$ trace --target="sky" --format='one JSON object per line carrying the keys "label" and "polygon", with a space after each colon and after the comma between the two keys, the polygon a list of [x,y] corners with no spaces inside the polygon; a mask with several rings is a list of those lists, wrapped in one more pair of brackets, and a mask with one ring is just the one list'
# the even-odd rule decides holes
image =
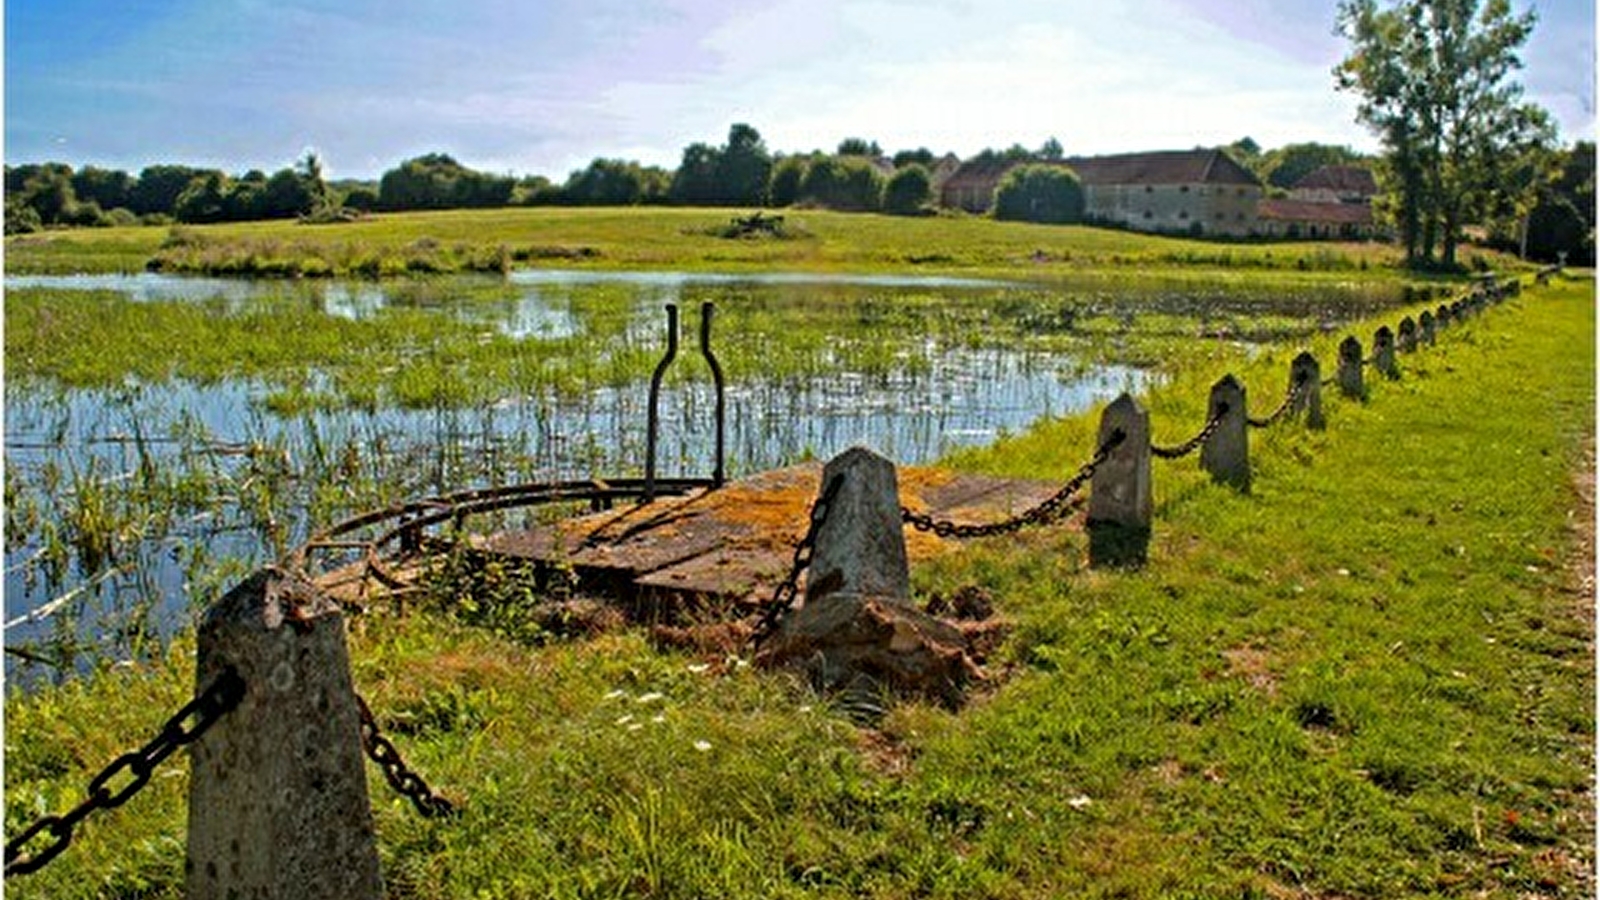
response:
{"label": "sky", "polygon": [[[561,180],[600,156],[675,168],[689,143],[723,144],[733,122],[754,126],[774,153],[831,150],[849,136],[875,141],[887,152],[920,148],[967,157],[987,147],[1038,147],[1054,136],[1069,156],[1213,146],[1250,136],[1265,149],[1308,140],[1376,151],[1376,140],[1354,120],[1356,98],[1335,90],[1331,71],[1347,49],[1334,30],[1334,0],[523,0],[9,0],[4,3],[4,160],[9,164],[49,161],[137,170],[158,162],[274,172],[315,149],[329,178],[374,178],[414,155],[445,151],[472,169]],[[1530,99],[1552,112],[1564,142],[1595,138],[1595,0],[1512,0],[1517,12],[1532,8],[1540,16],[1518,76]]]}

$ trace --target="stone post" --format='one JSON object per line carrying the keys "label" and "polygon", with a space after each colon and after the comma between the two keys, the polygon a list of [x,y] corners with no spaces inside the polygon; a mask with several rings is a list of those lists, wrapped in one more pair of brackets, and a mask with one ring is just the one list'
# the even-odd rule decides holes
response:
{"label": "stone post", "polygon": [[1230,485],[1242,491],[1249,489],[1250,475],[1248,448],[1248,420],[1246,390],[1232,374],[1228,374],[1214,384],[1209,396],[1207,411],[1207,422],[1220,416],[1221,423],[1200,448],[1200,465],[1217,482]]}
{"label": "stone post", "polygon": [[1381,326],[1375,333],[1372,362],[1374,367],[1387,378],[1394,379],[1399,378],[1399,371],[1396,364],[1393,332],[1386,326]]}
{"label": "stone post", "polygon": [[837,478],[838,486],[819,516],[802,605],[783,619],[777,631],[761,646],[756,659],[761,664],[802,666],[821,689],[889,690],[930,697],[953,705],[959,702],[964,685],[983,676],[966,651],[966,640],[959,629],[912,606],[908,565],[894,464],[869,450],[857,446],[839,455],[824,466],[820,502]]}
{"label": "stone post", "polygon": [[1142,565],[1146,558],[1153,514],[1149,415],[1128,393],[1123,393],[1103,410],[1095,447],[1105,446],[1116,432],[1121,432],[1123,438],[1096,470],[1091,483],[1086,525],[1089,534],[1091,565]]}
{"label": "stone post", "polygon": [[1321,385],[1320,364],[1309,351],[1303,351],[1292,361],[1290,371],[1290,381],[1291,389],[1298,385],[1299,390],[1290,412],[1292,416],[1305,412],[1307,427],[1320,430],[1326,427],[1321,402]]}
{"label": "stone post", "polygon": [[826,463],[821,481],[824,490],[837,476],[841,486],[827,508],[824,526],[818,530],[808,574],[804,601],[809,605],[833,593],[872,595],[902,605],[910,605],[909,569],[899,504],[896,468],[891,461],[865,448],[855,446]]}
{"label": "stone post", "polygon": [[1397,343],[1397,347],[1400,352],[1409,353],[1415,351],[1417,344],[1417,324],[1412,317],[1408,316],[1403,318],[1399,324]]}
{"label": "stone post", "polygon": [[1364,399],[1366,395],[1363,369],[1362,346],[1357,338],[1352,335],[1340,343],[1338,350],[1339,361],[1337,378],[1341,391],[1345,396],[1358,399]]}
{"label": "stone post", "polygon": [[246,683],[243,701],[191,746],[185,897],[194,900],[234,898],[285,898],[378,900],[382,889],[361,746],[359,713],[352,685],[339,606],[304,580],[270,567],[252,574],[206,612],[198,630],[197,682],[202,690],[230,665]]}
{"label": "stone post", "polygon": [[1449,325],[1451,317],[1451,309],[1449,304],[1442,303],[1437,307],[1435,319],[1438,329],[1442,330]]}
{"label": "stone post", "polygon": [[1434,346],[1436,339],[1435,319],[1431,311],[1424,310],[1420,315],[1418,320],[1420,341],[1430,346]]}

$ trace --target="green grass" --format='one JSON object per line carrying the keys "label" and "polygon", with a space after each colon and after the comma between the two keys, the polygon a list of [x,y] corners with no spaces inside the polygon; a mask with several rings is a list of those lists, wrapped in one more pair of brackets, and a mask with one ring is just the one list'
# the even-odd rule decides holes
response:
{"label": "green grass", "polygon": [[[141,271],[153,261],[166,270],[219,274],[384,276],[539,266],[734,271],[907,271],[1045,280],[1091,272],[1148,274],[1157,269],[1182,270],[1212,278],[1237,270],[1272,274],[1289,282],[1393,271],[1400,259],[1388,245],[1361,243],[1287,243],[1229,244],[1077,226],[1045,226],[969,217],[907,218],[810,210],[785,211],[797,237],[782,239],[726,239],[713,233],[749,210],[648,208],[544,208],[385,214],[348,224],[302,225],[285,221],[196,226],[66,230],[6,239],[6,274]],[[1516,265],[1510,258],[1482,254],[1499,267]]]}
{"label": "green grass", "polygon": [[[1254,490],[1245,496],[1209,484],[1192,460],[1156,464],[1157,518],[1149,566],[1137,572],[1087,571],[1081,534],[1053,528],[988,542],[913,573],[920,597],[973,583],[988,587],[1016,629],[991,667],[995,682],[958,714],[916,704],[896,708],[877,730],[862,730],[790,677],[653,649],[638,631],[536,647],[512,644],[438,616],[365,614],[350,623],[355,680],[412,766],[465,807],[458,821],[424,821],[370,773],[383,867],[392,895],[402,897],[1216,897],[1582,897],[1593,891],[1594,664],[1589,589],[1578,585],[1576,472],[1591,470],[1595,376],[1594,282],[1563,279],[1442,334],[1439,346],[1402,358],[1403,378],[1374,384],[1367,404],[1327,397],[1328,429],[1314,433],[1292,426],[1253,432]],[[87,779],[120,752],[143,743],[190,691],[192,645],[181,639],[165,659],[6,699],[6,831],[77,802]],[[14,897],[180,896],[185,768],[172,762],[137,799],[87,821],[66,855],[41,873],[7,883]],[[1205,386],[1233,367],[1262,411],[1280,398],[1290,353],[1287,347],[1249,361],[1199,362],[1148,398],[1160,442],[1185,438],[1200,424]],[[1093,416],[1053,422],[957,460],[964,467],[1058,479],[1076,468],[1092,444]]]}

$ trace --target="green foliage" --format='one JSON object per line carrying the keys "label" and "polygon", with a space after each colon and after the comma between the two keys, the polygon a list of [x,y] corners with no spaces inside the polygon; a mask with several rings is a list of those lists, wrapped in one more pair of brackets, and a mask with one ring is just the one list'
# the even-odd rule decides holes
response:
{"label": "green foliage", "polygon": [[1596,145],[1591,141],[1580,141],[1561,153],[1560,173],[1541,195],[1527,222],[1527,252],[1531,259],[1552,263],[1565,251],[1569,265],[1593,266],[1595,261],[1595,195]]}
{"label": "green foliage", "polygon": [[740,123],[731,126],[727,143],[719,148],[703,143],[694,143],[684,149],[680,165],[673,178],[669,195],[674,202],[686,205],[718,205],[751,206],[764,204],[773,161],[758,132],[751,126]]}
{"label": "green foliage", "polygon": [[799,201],[838,211],[868,211],[877,209],[882,194],[883,176],[870,160],[861,156],[833,156],[814,159],[807,169],[800,186]]}
{"label": "green foliage", "polygon": [[666,198],[671,176],[658,167],[645,167],[636,162],[619,160],[595,159],[586,169],[572,173],[562,190],[562,197],[565,202],[581,205],[599,205],[622,206],[659,202]]}
{"label": "green foliage", "polygon": [[865,139],[856,137],[842,139],[837,148],[836,155],[843,156],[865,157],[874,159],[883,155],[880,145],[875,141],[869,141]]}
{"label": "green foliage", "polygon": [[1386,147],[1385,165],[1393,197],[1387,208],[1394,219],[1409,262],[1421,267],[1456,268],[1456,250],[1466,226],[1489,221],[1502,208],[1527,208],[1542,185],[1534,164],[1528,177],[1507,183],[1504,165],[1543,155],[1555,135],[1547,112],[1534,104],[1521,102],[1522,87],[1509,76],[1519,66],[1518,53],[1534,29],[1535,13],[1517,14],[1502,0],[1396,0],[1393,6],[1380,8],[1377,0],[1341,0],[1337,26],[1350,45],[1350,54],[1335,71],[1338,87],[1359,95],[1358,118],[1374,131]]}
{"label": "green foliage", "polygon": [[885,184],[882,204],[883,212],[899,215],[914,215],[923,212],[932,199],[932,176],[925,167],[916,162],[897,169]]}
{"label": "green foliage", "polygon": [[1253,167],[1266,183],[1274,187],[1288,189],[1301,179],[1322,166],[1353,164],[1363,161],[1362,155],[1347,147],[1308,142],[1289,144],[1272,150],[1259,156],[1259,168]]}
{"label": "green foliage", "polygon": [[1013,168],[1006,173],[995,190],[994,215],[996,219],[1057,224],[1070,224],[1082,222],[1085,200],[1081,182],[1075,172],[1066,166],[1024,164]]}
{"label": "green foliage", "polygon": [[464,166],[445,153],[432,153],[403,162],[399,167],[384,173],[379,183],[379,208],[387,210],[405,210],[496,207],[505,205],[510,199],[514,184],[514,179],[475,171]]}
{"label": "green foliage", "polygon": [[810,162],[809,158],[802,156],[787,156],[781,158],[775,163],[771,172],[768,194],[770,204],[779,207],[790,206],[800,198],[800,193]]}

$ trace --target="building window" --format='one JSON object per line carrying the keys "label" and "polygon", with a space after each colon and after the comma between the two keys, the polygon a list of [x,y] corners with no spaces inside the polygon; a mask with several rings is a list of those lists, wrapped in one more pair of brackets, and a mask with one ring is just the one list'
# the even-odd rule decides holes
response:
{"label": "building window", "polygon": [[1146,193],[1153,193],[1153,185],[1145,185],[1144,189]]}
{"label": "building window", "polygon": [[1180,211],[1178,217],[1180,220],[1184,220],[1188,219],[1188,214],[1186,210],[1184,211]]}
{"label": "building window", "polygon": [[1143,214],[1143,218],[1148,220],[1153,217],[1152,211],[1146,210]]}
{"label": "building window", "polygon": [[1181,193],[1189,193],[1189,185],[1183,185],[1179,188]]}

